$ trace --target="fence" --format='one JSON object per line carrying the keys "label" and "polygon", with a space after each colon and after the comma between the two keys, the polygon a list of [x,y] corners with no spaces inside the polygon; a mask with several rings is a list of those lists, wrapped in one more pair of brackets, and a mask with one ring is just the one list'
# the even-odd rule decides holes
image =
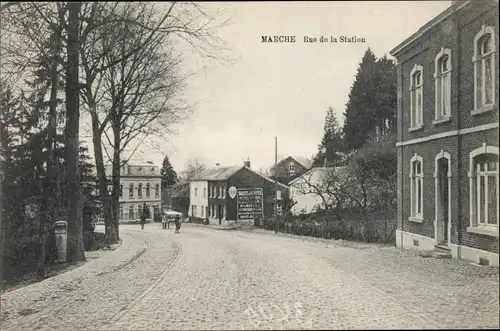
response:
{"label": "fence", "polygon": [[[278,222],[277,230],[280,232],[303,236],[308,236],[329,239],[338,239],[374,243],[395,244],[395,234],[397,223],[396,217],[382,218],[370,217],[362,223],[361,218],[344,218],[336,219],[331,216],[310,215],[308,219],[300,219],[300,217],[293,217]],[[272,219],[266,219],[257,226],[270,230],[275,230],[276,222]]]}

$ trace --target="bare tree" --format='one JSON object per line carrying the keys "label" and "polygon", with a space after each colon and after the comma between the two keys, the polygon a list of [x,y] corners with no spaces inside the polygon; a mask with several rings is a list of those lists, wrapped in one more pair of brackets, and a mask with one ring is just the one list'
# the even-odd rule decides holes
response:
{"label": "bare tree", "polygon": [[[120,181],[121,156],[130,143],[138,139],[143,140],[152,135],[163,136],[169,132],[169,128],[183,119],[188,108],[175,104],[175,96],[181,92],[181,87],[182,80],[178,78],[177,69],[180,60],[173,55],[171,50],[163,51],[167,42],[165,34],[159,34],[149,40],[141,51],[137,52],[128,59],[111,68],[104,73],[103,88],[106,96],[105,100],[110,106],[108,112],[110,129],[103,132],[108,144],[111,148],[112,153],[112,186],[115,191],[112,195],[113,227],[118,234],[119,224],[118,214],[119,208],[118,190]],[[143,29],[138,31],[137,26],[123,24],[122,33],[132,35],[130,39],[121,41],[120,48],[108,53],[104,60],[105,63],[111,63],[124,56],[137,41],[148,36]]]}
{"label": "bare tree", "polygon": [[198,174],[207,169],[206,163],[200,158],[198,157],[193,157],[188,160],[187,164],[186,169],[183,173],[183,179],[188,181]]}
{"label": "bare tree", "polygon": [[332,167],[328,168],[316,168],[301,176],[298,180],[296,184],[299,188],[298,190],[300,194],[307,194],[319,197],[322,202],[321,206],[318,206],[320,210],[322,209],[329,212],[336,212],[338,220],[340,217],[340,213],[344,205],[346,198],[344,191],[349,184],[345,169],[342,167]]}
{"label": "bare tree", "polygon": [[[175,72],[180,60],[173,55],[174,37],[188,42],[189,46],[204,58],[220,58],[221,45],[214,31],[221,26],[212,24],[213,20],[196,4],[176,4],[128,3],[112,2],[87,5],[88,19],[82,33],[82,42],[81,55],[84,74],[84,100],[91,117],[95,158],[100,190],[102,195],[106,222],[111,228],[111,241],[118,240],[118,224],[116,212],[118,207],[117,200],[117,193],[122,152],[132,141],[137,142],[136,150],[149,135],[163,135],[168,133],[172,125],[183,118],[179,115],[187,109],[173,103],[174,96],[180,92],[182,81]],[[103,160],[105,152],[113,164],[114,202],[107,196],[107,182]],[[111,153],[106,149],[106,145],[111,148]]]}

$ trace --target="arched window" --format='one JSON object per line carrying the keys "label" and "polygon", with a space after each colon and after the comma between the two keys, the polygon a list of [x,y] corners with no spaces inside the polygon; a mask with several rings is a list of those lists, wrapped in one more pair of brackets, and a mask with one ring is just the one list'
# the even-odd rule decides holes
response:
{"label": "arched window", "polygon": [[449,119],[451,110],[451,53],[450,49],[446,49],[442,48],[435,59],[435,72],[434,76],[435,82],[435,120],[444,120]]}
{"label": "arched window", "polygon": [[474,64],[474,107],[476,112],[491,110],[495,101],[495,64],[494,55],[496,51],[495,42],[494,29],[483,25],[481,29],[474,39],[474,45],[475,43],[473,60]]}
{"label": "arched window", "polygon": [[155,197],[159,197],[159,194],[160,186],[161,185],[157,184],[155,186]]}
{"label": "arched window", "polygon": [[142,184],[138,184],[138,197],[141,198],[142,196]]}
{"label": "arched window", "polygon": [[146,185],[146,197],[149,198],[150,196],[150,185],[148,182]]}
{"label": "arched window", "polygon": [[498,206],[499,194],[499,149],[495,146],[489,146],[483,143],[483,146],[475,150],[470,153],[470,163],[469,180],[470,188],[469,192],[470,196],[470,227],[483,227],[498,228],[499,220],[499,210]]}
{"label": "arched window", "polygon": [[416,154],[411,158],[410,181],[410,190],[411,206],[410,210],[411,214],[411,218],[418,219],[423,219],[423,180],[424,176],[423,165],[423,158]]}
{"label": "arched window", "polygon": [[134,194],[133,195],[134,191],[134,184],[130,184],[129,187],[129,197],[132,198],[133,198]]}
{"label": "arched window", "polygon": [[410,114],[411,112],[410,122],[411,128],[418,128],[422,127],[423,123],[423,66],[419,65],[415,65],[410,75],[411,79],[410,84]]}

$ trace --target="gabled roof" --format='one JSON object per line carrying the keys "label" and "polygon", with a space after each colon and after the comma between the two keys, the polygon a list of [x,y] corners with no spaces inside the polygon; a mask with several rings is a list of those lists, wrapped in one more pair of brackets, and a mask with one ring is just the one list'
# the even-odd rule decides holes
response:
{"label": "gabled roof", "polygon": [[251,168],[245,167],[248,170],[258,176],[259,176],[264,179],[272,183],[276,183],[277,185],[287,189],[289,189],[289,186],[288,186],[268,177],[258,173],[258,172],[253,171]]}
{"label": "gabled roof", "polygon": [[[276,183],[273,179],[262,175],[248,167],[244,166],[233,166],[231,167],[217,167],[205,170],[192,178],[191,181],[223,181],[227,180],[234,175],[239,171],[245,168],[254,174],[272,183]],[[289,187],[279,182],[276,182],[279,187],[288,189]]]}
{"label": "gabled roof", "polygon": [[217,167],[205,170],[198,174],[193,177],[190,181],[222,181],[228,179],[245,166],[240,166],[222,167]]}
{"label": "gabled roof", "polygon": [[301,156],[289,156],[292,158],[300,164],[305,168],[309,169],[311,167],[312,163],[312,162],[305,157]]}
{"label": "gabled roof", "polygon": [[[312,162],[307,159],[306,157],[300,156],[289,156],[285,158],[284,158],[278,162],[277,166],[279,167],[282,163],[289,159],[292,159],[296,161],[297,163],[301,164],[304,168],[308,169],[312,166]],[[274,164],[271,168],[272,171],[275,167],[275,165]]]}
{"label": "gabled roof", "polygon": [[319,176],[323,176],[327,175],[329,171],[339,172],[341,173],[346,171],[346,167],[315,167],[300,176],[289,182],[289,186],[291,186],[306,177],[315,175]]}

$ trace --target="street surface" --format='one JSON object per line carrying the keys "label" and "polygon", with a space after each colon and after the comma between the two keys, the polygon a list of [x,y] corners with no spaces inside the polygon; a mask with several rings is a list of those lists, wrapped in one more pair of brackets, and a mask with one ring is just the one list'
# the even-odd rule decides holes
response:
{"label": "street surface", "polygon": [[39,283],[4,294],[1,299],[1,330],[163,330],[222,329],[241,330],[272,329],[484,328],[499,328],[499,293],[498,268],[473,266],[463,261],[422,258],[411,252],[400,252],[396,248],[331,240],[314,240],[258,230],[254,232],[226,231],[183,223],[180,235],[174,234],[174,229],[164,230],[158,224],[146,224],[144,232],[139,225],[121,225],[122,246],[115,250],[89,254],[87,263],[83,266]]}

